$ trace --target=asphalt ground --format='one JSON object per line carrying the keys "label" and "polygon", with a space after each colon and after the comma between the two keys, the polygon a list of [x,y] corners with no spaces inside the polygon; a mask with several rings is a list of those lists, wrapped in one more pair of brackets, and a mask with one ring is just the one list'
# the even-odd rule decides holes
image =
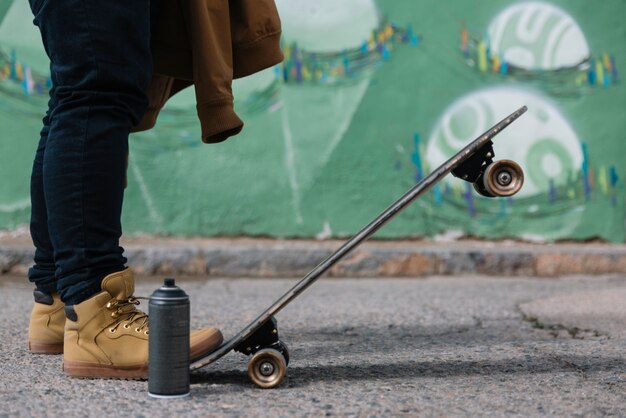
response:
{"label": "asphalt ground", "polygon": [[[620,295],[626,295],[626,279],[622,276],[571,277],[556,279],[466,277],[432,277],[424,279],[321,279],[278,315],[279,331],[290,348],[291,360],[284,383],[277,389],[259,390],[246,377],[246,357],[233,353],[192,375],[191,397],[174,400],[159,400],[148,397],[146,381],[86,380],[65,377],[61,370],[61,356],[34,355],[27,352],[27,328],[33,289],[22,277],[6,276],[0,278],[0,359],[0,417],[31,416],[125,416],[129,417],[190,416],[276,416],[574,416],[579,417],[626,416],[626,323]],[[195,326],[218,325],[228,337],[236,332],[296,281],[292,279],[179,279],[178,283],[191,295],[192,322]],[[138,278],[137,294],[148,296],[159,284],[154,278]]]}

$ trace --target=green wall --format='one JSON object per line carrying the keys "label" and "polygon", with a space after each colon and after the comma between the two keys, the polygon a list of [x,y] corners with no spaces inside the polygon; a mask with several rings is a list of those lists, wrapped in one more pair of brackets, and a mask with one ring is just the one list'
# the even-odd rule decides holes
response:
{"label": "green wall", "polygon": [[[528,182],[520,195],[510,199],[488,199],[469,193],[465,185],[451,180],[439,186],[380,231],[377,236],[389,238],[431,236],[442,233],[486,237],[518,237],[544,240],[601,238],[617,242],[625,241],[624,167],[626,94],[620,78],[624,63],[626,2],[611,0],[594,3],[583,0],[553,0],[539,4],[507,0],[455,1],[362,0],[305,2],[300,0],[277,1],[283,21],[286,64],[235,83],[237,107],[246,124],[242,134],[219,145],[201,145],[193,92],[187,90],[169,104],[152,131],[132,135],[129,180],[124,209],[125,232],[202,236],[336,237],[354,233],[412,185],[478,131],[526,103],[530,112],[496,139],[496,156],[515,159],[524,167]],[[46,63],[26,2],[0,1],[0,12],[8,11],[0,26],[0,47],[4,53],[0,69],[11,67],[11,50],[22,66],[32,66],[33,78],[28,96],[22,82],[7,76],[0,80],[0,228],[10,229],[29,222],[29,171],[46,102]],[[506,71],[489,60],[481,72],[481,41],[509,66]],[[367,45],[368,34],[377,27],[383,37],[381,45]],[[562,63],[582,58],[587,50],[590,67]],[[599,64],[607,77],[590,84],[590,68],[597,79]],[[506,22],[496,37],[489,29],[493,22]],[[523,63],[529,53],[535,55],[536,63],[525,68]],[[386,23],[377,16],[386,16],[395,26],[385,34]],[[547,4],[557,6],[568,14],[561,15]],[[530,8],[513,13],[519,3]],[[469,37],[466,50],[462,41],[462,33]]]}

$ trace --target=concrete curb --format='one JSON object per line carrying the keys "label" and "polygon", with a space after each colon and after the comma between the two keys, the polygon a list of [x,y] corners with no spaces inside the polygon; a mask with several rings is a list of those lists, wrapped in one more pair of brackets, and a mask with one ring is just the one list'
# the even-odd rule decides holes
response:
{"label": "concrete curb", "polygon": [[[511,242],[456,241],[451,242],[404,241],[371,241],[360,246],[326,274],[337,277],[417,277],[435,275],[541,276],[550,277],[576,274],[593,275],[626,273],[626,246],[605,244],[530,244]],[[303,241],[256,239],[222,239],[132,238],[123,243],[128,263],[138,274],[155,275],[180,275],[226,277],[291,277],[304,275],[341,245],[344,241]],[[0,274],[25,274],[32,262],[34,251],[31,245],[3,240],[0,244]]]}

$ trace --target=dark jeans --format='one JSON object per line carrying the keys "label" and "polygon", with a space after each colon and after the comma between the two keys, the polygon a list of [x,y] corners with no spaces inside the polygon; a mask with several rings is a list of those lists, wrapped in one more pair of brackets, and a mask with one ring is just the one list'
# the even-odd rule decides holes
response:
{"label": "dark jeans", "polygon": [[29,0],[34,16],[34,24],[39,27],[46,52],[50,60],[52,84],[48,109],[44,119],[33,167],[31,183],[31,234],[36,249],[34,266],[29,271],[29,280],[35,283],[38,289],[47,293],[58,291],[65,304],[79,303],[100,291],[100,282],[104,276],[123,269],[126,262],[119,241],[121,234],[121,215],[128,150],[129,129],[140,120],[148,104],[145,92],[151,77],[152,65],[150,50],[150,0]]}

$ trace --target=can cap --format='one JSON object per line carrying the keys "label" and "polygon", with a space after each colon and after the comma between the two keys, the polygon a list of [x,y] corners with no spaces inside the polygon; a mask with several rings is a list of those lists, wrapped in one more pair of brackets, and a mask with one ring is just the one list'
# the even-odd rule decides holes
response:
{"label": "can cap", "polygon": [[188,300],[188,295],[180,288],[175,284],[175,279],[171,278],[166,278],[163,285],[154,291],[154,292],[150,297],[151,300]]}

